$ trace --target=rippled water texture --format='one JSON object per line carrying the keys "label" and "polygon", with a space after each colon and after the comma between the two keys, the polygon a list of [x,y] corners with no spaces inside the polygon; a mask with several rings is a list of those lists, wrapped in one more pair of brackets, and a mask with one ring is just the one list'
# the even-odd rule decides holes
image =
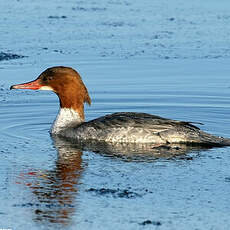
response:
{"label": "rippled water texture", "polygon": [[107,146],[103,145],[96,149],[92,145],[84,149],[75,143],[69,143],[59,139],[51,139],[49,129],[58,111],[58,100],[56,95],[50,92],[42,91],[9,90],[10,85],[33,80],[47,67],[55,65],[69,65],[78,70],[87,86],[92,99],[92,107],[86,106],[86,119],[89,120],[112,112],[125,111],[147,112],[169,118],[204,123],[198,126],[208,132],[230,138],[229,115],[230,105],[229,58],[229,31],[228,2],[224,1],[219,5],[218,1],[210,0],[209,5],[197,0],[190,5],[178,0],[173,0],[174,4],[165,1],[143,2],[121,1],[100,1],[100,3],[88,1],[53,1],[44,6],[42,1],[31,2],[25,0],[0,3],[1,20],[0,81],[0,138],[1,142],[0,179],[0,228],[21,229],[61,229],[66,230],[85,229],[161,229],[166,230],[203,229],[229,229],[230,223],[229,214],[230,210],[229,199],[230,174],[229,172],[230,148],[201,149],[182,146],[176,146],[154,150],[146,146],[135,146],[125,145]]}

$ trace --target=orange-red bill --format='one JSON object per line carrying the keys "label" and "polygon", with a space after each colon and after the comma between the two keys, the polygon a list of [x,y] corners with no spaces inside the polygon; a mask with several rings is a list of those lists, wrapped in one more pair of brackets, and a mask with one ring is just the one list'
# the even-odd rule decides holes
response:
{"label": "orange-red bill", "polygon": [[41,88],[42,86],[40,82],[40,79],[36,79],[36,80],[29,82],[21,84],[13,85],[9,88],[11,89],[26,89],[37,90]]}

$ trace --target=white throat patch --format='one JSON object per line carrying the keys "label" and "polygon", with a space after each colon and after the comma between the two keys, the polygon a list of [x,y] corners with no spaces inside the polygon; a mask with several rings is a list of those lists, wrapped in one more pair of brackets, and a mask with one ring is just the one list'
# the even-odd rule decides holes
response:
{"label": "white throat patch", "polygon": [[42,86],[42,88],[41,86],[39,90],[44,90],[53,91],[53,88],[49,86]]}
{"label": "white throat patch", "polygon": [[54,123],[53,124],[51,131],[51,133],[56,134],[60,132],[62,130],[66,128],[71,127],[78,124],[83,122],[83,121],[80,117],[78,113],[74,110],[69,108],[61,108],[59,111],[59,112]]}

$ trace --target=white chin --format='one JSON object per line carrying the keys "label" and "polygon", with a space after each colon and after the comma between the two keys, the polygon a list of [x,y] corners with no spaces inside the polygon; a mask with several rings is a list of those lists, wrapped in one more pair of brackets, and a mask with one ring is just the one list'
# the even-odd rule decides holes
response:
{"label": "white chin", "polygon": [[38,90],[46,90],[53,91],[53,88],[52,88],[48,86],[43,86]]}

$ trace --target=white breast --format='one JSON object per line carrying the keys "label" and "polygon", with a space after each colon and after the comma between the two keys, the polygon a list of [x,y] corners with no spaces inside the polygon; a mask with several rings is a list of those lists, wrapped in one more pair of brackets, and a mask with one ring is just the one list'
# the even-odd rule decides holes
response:
{"label": "white breast", "polygon": [[79,123],[83,122],[78,113],[78,112],[72,109],[68,108],[61,108],[51,129],[51,133],[56,134],[60,132],[61,130],[74,126]]}

